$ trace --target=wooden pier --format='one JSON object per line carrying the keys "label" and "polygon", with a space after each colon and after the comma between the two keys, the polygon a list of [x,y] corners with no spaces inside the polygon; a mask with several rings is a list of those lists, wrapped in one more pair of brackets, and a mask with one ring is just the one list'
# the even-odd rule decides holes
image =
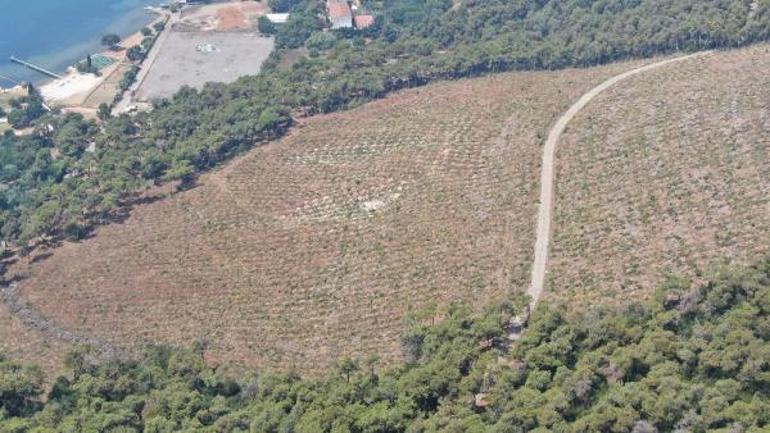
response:
{"label": "wooden pier", "polygon": [[59,75],[46,69],[11,55],[10,59],[11,61],[22,65],[41,73],[54,78],[59,79],[63,77]]}

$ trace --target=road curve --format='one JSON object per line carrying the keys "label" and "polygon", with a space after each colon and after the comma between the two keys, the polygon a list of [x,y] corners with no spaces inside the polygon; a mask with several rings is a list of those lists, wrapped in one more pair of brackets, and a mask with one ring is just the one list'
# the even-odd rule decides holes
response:
{"label": "road curve", "polygon": [[531,299],[530,306],[531,311],[540,299],[544,288],[551,230],[554,186],[554,161],[557,144],[568,123],[574,118],[576,114],[597,96],[615,84],[630,77],[671,63],[678,62],[710,53],[707,51],[674,58],[650,64],[634,69],[613,77],[595,87],[585,94],[562,115],[550,130],[543,152],[541,179],[541,187],[534,254],[534,260],[532,268],[531,282],[527,292]]}

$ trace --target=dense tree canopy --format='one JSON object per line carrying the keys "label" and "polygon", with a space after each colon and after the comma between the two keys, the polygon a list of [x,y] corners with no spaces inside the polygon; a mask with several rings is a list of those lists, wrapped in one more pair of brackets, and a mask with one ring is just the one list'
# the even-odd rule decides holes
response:
{"label": "dense tree canopy", "polygon": [[[35,101],[9,112],[9,120],[21,127],[33,125],[36,132],[31,136],[5,135],[0,142],[0,154],[5,168],[0,186],[0,231],[4,240],[22,246],[39,235],[80,235],[95,224],[107,222],[134,192],[159,181],[179,179],[186,185],[193,184],[195,175],[256,144],[281,136],[291,124],[293,117],[348,108],[399,89],[421,85],[437,79],[449,79],[516,69],[547,69],[598,64],[636,56],[650,56],[678,50],[692,50],[736,46],[767,39],[770,35],[770,1],[682,0],[662,2],[654,0],[571,0],[567,1],[493,0],[390,0],[365,2],[365,7],[377,16],[376,25],[364,31],[342,31],[331,35],[318,32],[324,25],[320,3],[307,0],[276,0],[274,8],[292,11],[290,21],[276,29],[277,48],[259,75],[241,79],[232,85],[210,84],[201,90],[183,88],[170,100],[158,101],[153,112],[113,118],[98,126],[75,116],[43,115]],[[279,66],[284,51],[302,46],[311,48],[311,56],[286,67]],[[127,89],[137,72],[131,69],[120,86]]]}
{"label": "dense tree canopy", "polygon": [[106,34],[102,37],[101,42],[102,45],[109,47],[114,47],[120,43],[121,39],[117,34],[111,33],[110,34]]}
{"label": "dense tree canopy", "polygon": [[295,374],[237,373],[225,366],[212,369],[203,362],[204,347],[199,345],[190,350],[150,348],[139,361],[94,361],[85,348],[69,356],[70,376],[56,379],[43,404],[41,397],[42,381],[39,370],[0,359],[0,431],[199,432],[507,432],[762,432],[770,428],[770,259],[753,269],[719,270],[708,283],[695,287],[680,280],[668,280],[649,303],[630,305],[621,310],[599,309],[584,316],[573,317],[564,313],[567,309],[540,305],[523,337],[509,348],[504,327],[516,305],[498,305],[477,316],[461,306],[452,307],[439,322],[413,317],[411,330],[403,338],[406,363],[379,369],[376,357],[340,361],[337,368],[320,378],[304,379]]}

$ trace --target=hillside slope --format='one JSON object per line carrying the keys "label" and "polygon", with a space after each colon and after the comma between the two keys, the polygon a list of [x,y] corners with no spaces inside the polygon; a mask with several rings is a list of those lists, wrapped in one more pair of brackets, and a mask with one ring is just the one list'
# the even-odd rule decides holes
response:
{"label": "hillside slope", "polygon": [[12,358],[34,363],[42,368],[53,377],[62,371],[66,354],[74,349],[75,347],[52,336],[31,328],[4,304],[0,301],[0,349],[0,353]]}
{"label": "hillside slope", "polygon": [[[33,264],[17,263],[10,271],[21,276],[20,292],[41,314],[78,333],[130,348],[153,342],[186,345],[199,338],[210,342],[209,360],[317,372],[343,356],[379,352],[387,362],[398,357],[403,314],[419,306],[461,300],[480,307],[527,288],[532,257],[542,144],[552,123],[580,96],[606,79],[655,59],[588,69],[538,73],[516,73],[428,86],[346,112],[309,119],[284,140],[255,150],[221,170],[204,177],[197,188],[138,207],[125,223],[101,228],[92,239],[55,249],[52,256]],[[625,81],[590,103],[568,127],[557,152],[556,203],[547,297],[572,301],[576,307],[646,295],[675,257],[695,258],[703,265],[723,255],[740,261],[767,246],[767,143],[768,83],[763,74],[770,59],[767,44],[669,65]],[[615,215],[675,218],[666,222],[677,237],[701,238],[706,231],[730,233],[730,250],[715,242],[698,244],[697,255],[687,255],[664,235],[630,243]],[[640,191],[683,195],[676,185],[692,189],[684,201],[637,211]],[[712,210],[724,207],[697,191],[709,191],[727,181],[731,212],[715,219]],[[627,290],[621,271],[636,266],[635,290]],[[692,169],[705,170],[704,183],[692,182]],[[648,226],[661,231],[667,226],[651,220]]]}
{"label": "hillside slope", "polygon": [[92,239],[55,249],[52,256],[28,267],[22,262],[10,271],[29,276],[19,284],[22,294],[40,312],[66,328],[120,345],[138,346],[152,341],[186,345],[201,337],[210,341],[212,359],[285,368],[294,365],[305,371],[320,369],[346,354],[381,353],[386,360],[399,356],[398,340],[406,311],[429,303],[461,300],[481,306],[526,287],[532,248],[541,144],[550,124],[576,98],[601,81],[643,62],[633,62],[598,68],[547,73],[518,73],[433,85],[343,113],[312,118],[284,140],[253,151],[227,167],[202,179],[200,187],[138,208],[126,222],[101,228]]}
{"label": "hillside slope", "polygon": [[768,252],[770,239],[770,46],[759,45],[745,49],[716,53],[636,76],[604,92],[576,116],[561,139],[557,153],[556,198],[553,238],[549,267],[551,299],[567,300],[573,306],[586,307],[606,302],[625,303],[629,298],[646,297],[665,274],[672,273],[692,278],[702,275],[717,257],[741,263]]}

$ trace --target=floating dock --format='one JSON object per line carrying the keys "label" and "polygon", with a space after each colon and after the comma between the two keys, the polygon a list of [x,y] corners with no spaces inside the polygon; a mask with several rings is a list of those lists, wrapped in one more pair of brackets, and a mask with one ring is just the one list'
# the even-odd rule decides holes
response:
{"label": "floating dock", "polygon": [[59,75],[46,69],[11,55],[10,59],[11,61],[22,65],[41,73],[54,78],[59,79],[63,77]]}

